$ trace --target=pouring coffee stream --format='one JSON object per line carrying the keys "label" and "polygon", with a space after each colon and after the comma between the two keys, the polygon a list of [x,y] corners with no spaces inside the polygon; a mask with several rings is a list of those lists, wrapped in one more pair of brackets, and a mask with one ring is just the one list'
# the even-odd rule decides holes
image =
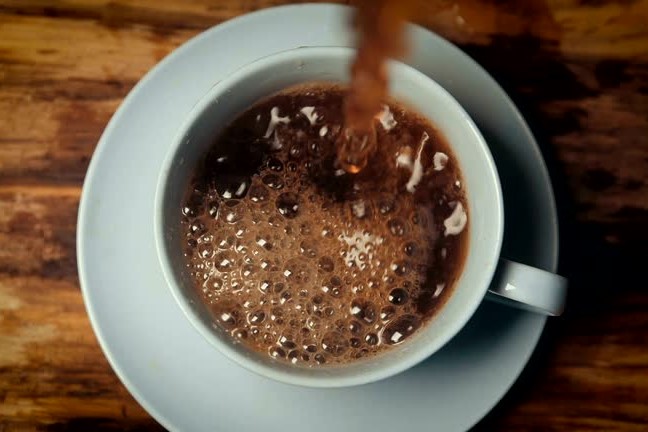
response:
{"label": "pouring coffee stream", "polygon": [[388,94],[388,76],[386,68],[387,59],[391,57],[400,57],[405,51],[404,25],[406,20],[416,8],[419,0],[356,0],[357,7],[353,22],[357,35],[357,55],[352,65],[350,89],[344,105],[345,130],[339,136],[336,144],[337,150],[337,161],[340,167],[350,174],[355,174],[361,171],[367,164],[376,147],[376,119]]}

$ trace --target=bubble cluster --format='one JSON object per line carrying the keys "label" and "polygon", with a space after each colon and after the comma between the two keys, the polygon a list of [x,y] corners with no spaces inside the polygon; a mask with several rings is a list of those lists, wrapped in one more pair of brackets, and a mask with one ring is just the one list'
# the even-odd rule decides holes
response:
{"label": "bubble cluster", "polygon": [[[465,202],[462,191],[453,186],[460,174],[452,169],[452,161],[437,175],[445,181],[440,185],[425,177],[414,195],[404,190],[408,176],[393,163],[394,150],[404,143],[385,133],[380,133],[377,160],[357,176],[340,175],[333,164],[335,139],[340,132],[342,91],[327,91],[276,95],[254,107],[235,121],[218,141],[199,170],[181,208],[184,250],[190,274],[213,314],[215,323],[239,342],[280,361],[307,366],[344,363],[381,352],[410,338],[445,300],[462,263],[465,235],[443,237],[443,221],[454,209],[437,203],[445,195],[445,202]],[[389,134],[409,125],[411,131],[430,126],[414,116],[406,116],[404,109],[391,109],[399,123]],[[435,150],[452,155],[439,138],[421,160],[429,164]],[[275,124],[271,136],[264,137],[270,118],[290,119]],[[313,107],[308,116],[297,115],[303,106]]]}

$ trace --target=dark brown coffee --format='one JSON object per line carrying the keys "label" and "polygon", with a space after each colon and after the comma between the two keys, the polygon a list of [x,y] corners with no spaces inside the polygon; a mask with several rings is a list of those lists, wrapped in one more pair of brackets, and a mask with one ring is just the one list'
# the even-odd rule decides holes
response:
{"label": "dark brown coffee", "polygon": [[342,129],[345,88],[332,85],[316,84],[290,89],[260,102],[237,118],[216,141],[196,171],[182,209],[183,246],[195,286],[213,313],[215,323],[241,343],[258,352],[299,365],[338,364],[377,354],[404,342],[429,320],[447,299],[464,263],[468,240],[467,210],[458,163],[444,140],[429,122],[397,103],[388,103],[376,119],[377,147],[366,168],[353,176],[336,166],[335,142]]}

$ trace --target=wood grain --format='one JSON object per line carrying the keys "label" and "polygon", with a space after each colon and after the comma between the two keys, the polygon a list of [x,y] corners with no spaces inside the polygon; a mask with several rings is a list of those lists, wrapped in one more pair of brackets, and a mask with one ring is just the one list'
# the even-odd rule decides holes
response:
{"label": "wood grain", "polygon": [[[450,3],[440,12],[432,5],[417,14],[418,22],[455,42],[483,65],[504,86],[527,117],[547,157],[558,194],[562,221],[561,271],[573,280],[567,315],[551,323],[529,367],[507,398],[475,429],[513,431],[645,431],[648,424],[648,283],[643,272],[648,242],[648,0],[466,0]],[[83,306],[76,273],[75,224],[81,185],[99,135],[124,97],[141,76],[177,46],[204,29],[241,14],[288,1],[256,0],[110,0],[0,0],[0,431],[157,430],[161,428],[135,402],[114,375],[97,344]]]}

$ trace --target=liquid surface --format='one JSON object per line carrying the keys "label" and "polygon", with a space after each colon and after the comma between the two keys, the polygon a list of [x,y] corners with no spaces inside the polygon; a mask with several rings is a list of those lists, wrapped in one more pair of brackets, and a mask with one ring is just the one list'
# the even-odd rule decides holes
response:
{"label": "liquid surface", "polygon": [[429,320],[447,299],[463,265],[468,236],[467,211],[459,168],[448,146],[429,123],[397,104],[385,105],[376,120],[377,148],[366,168],[354,176],[336,166],[336,142],[342,130],[345,89],[328,85],[314,85],[290,90],[264,100],[236,119],[216,142],[196,172],[182,209],[183,248],[195,286],[213,313],[214,321],[237,341],[263,354],[301,366],[344,363],[376,354],[404,342]]}

